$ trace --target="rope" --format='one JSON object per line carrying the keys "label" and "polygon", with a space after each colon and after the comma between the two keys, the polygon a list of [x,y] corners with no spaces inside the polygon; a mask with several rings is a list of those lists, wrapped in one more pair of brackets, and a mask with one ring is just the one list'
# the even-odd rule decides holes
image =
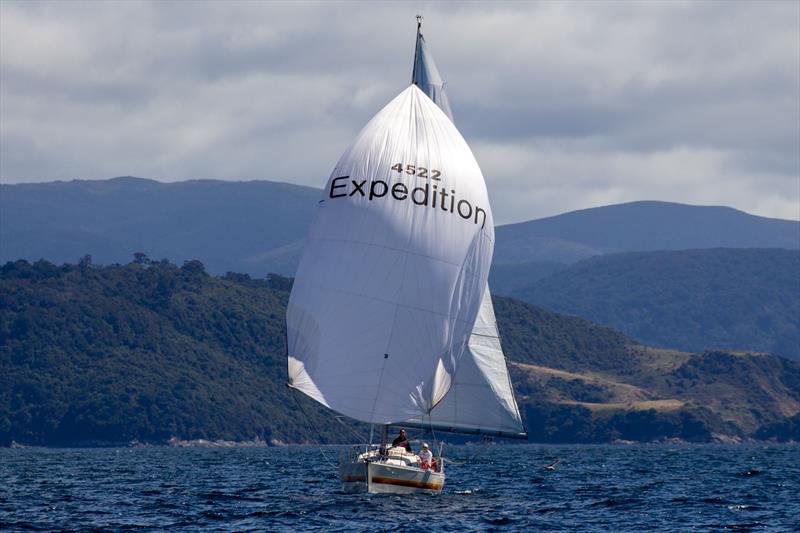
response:
{"label": "rope", "polygon": [[291,394],[300,410],[303,415],[317,434],[319,441],[318,446],[321,453],[326,462],[333,468],[336,470],[337,464],[329,459],[322,446],[324,439],[321,433],[308,415],[303,408],[301,404],[298,399],[296,394]]}
{"label": "rope", "polygon": [[347,429],[355,438],[355,443],[365,442],[364,437],[357,433],[353,428],[349,426],[343,421],[341,416],[334,416],[335,419],[341,424],[343,428]]}

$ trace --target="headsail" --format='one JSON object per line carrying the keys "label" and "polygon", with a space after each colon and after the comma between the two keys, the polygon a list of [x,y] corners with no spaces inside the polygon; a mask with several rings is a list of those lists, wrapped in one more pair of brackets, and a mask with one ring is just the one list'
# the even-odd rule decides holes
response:
{"label": "headsail", "polygon": [[[499,337],[490,291],[487,284],[478,316],[469,343],[469,353],[465,354],[456,374],[450,392],[432,411],[429,418],[409,421],[408,425],[429,426],[443,430],[511,437],[525,437],[525,431],[514,395]],[[418,16],[417,37],[412,82],[417,85],[453,120],[452,114],[442,78],[429,51],[421,31],[421,21]]]}
{"label": "headsail", "polygon": [[434,101],[450,119],[454,121],[452,113],[446,93],[444,89],[444,82],[429,51],[421,30],[421,24],[422,16],[417,16],[418,23],[414,62],[412,76],[412,84],[416,85]]}
{"label": "headsail", "polygon": [[455,375],[453,385],[447,395],[432,411],[429,417],[418,418],[405,422],[407,426],[426,428],[431,427],[437,430],[516,438],[526,438],[516,402],[497,330],[491,298],[487,287],[479,315],[469,341],[469,353],[464,356]]}
{"label": "headsail", "polygon": [[428,415],[450,388],[479,310],[491,260],[494,236],[493,223],[483,176],[467,144],[446,114],[415,85],[409,86],[369,122],[341,158],[328,180],[300,263],[287,310],[289,384],[340,413],[361,421],[388,424]]}

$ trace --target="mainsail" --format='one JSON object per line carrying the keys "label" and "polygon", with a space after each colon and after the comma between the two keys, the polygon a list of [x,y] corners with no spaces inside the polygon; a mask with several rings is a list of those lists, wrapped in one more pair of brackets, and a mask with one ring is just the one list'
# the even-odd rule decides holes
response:
{"label": "mainsail", "polygon": [[[511,437],[522,437],[526,436],[514,395],[499,337],[490,291],[487,283],[478,316],[469,341],[469,351],[464,357],[454,378],[453,384],[448,394],[432,411],[427,418],[407,421],[407,425],[436,428],[441,430]],[[452,113],[441,76],[429,51],[418,23],[412,83],[418,86],[453,120]]]}
{"label": "mainsail", "polygon": [[445,397],[467,349],[484,292],[494,244],[493,221],[483,176],[467,144],[449,117],[413,83],[378,113],[359,134],[336,165],[323,192],[299,266],[287,310],[287,329],[289,384],[339,413],[366,422],[387,424],[430,415],[432,409]]}

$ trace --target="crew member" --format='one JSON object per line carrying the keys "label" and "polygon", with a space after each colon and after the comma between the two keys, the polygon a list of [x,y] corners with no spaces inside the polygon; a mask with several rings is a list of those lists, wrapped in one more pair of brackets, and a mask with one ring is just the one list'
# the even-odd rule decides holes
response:
{"label": "crew member", "polygon": [[433,457],[432,452],[430,451],[427,443],[423,443],[421,452],[419,453],[421,468],[428,470],[427,469],[431,468]]}
{"label": "crew member", "polygon": [[392,446],[399,446],[405,448],[407,452],[411,452],[411,448],[406,436],[404,429],[400,429],[398,436],[392,441]]}

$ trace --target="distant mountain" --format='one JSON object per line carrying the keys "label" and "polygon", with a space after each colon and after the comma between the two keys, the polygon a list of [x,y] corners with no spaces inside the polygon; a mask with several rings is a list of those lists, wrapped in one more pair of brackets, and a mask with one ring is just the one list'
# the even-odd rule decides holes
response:
{"label": "distant mountain", "polygon": [[647,344],[693,351],[716,349],[735,349],[774,353],[800,359],[800,251],[773,249],[711,249],[697,250],[611,254],[590,258],[534,282],[526,288],[517,288],[509,293],[529,302],[615,328]]}
{"label": "distant mountain", "polygon": [[[106,180],[0,185],[0,261],[45,259],[57,262],[74,261],[89,253],[96,264],[127,263],[135,252],[179,262],[188,259],[200,259],[212,273],[244,272],[261,277],[270,272],[293,276],[321,193],[320,189],[266,181],[235,182],[204,180],[164,183],[138,178],[125,177]],[[517,287],[525,276],[534,277],[554,263],[568,264],[598,254],[614,252],[721,247],[800,248],[800,222],[762,218],[724,207],[702,207],[660,202],[637,202],[569,212],[558,216],[498,227],[494,266],[530,263],[528,270],[518,265],[507,271],[509,279],[498,270],[493,277],[493,285]]]}
{"label": "distant mountain", "polygon": [[490,274],[489,283],[493,294],[502,294],[511,295],[521,289],[525,289],[529,287],[535,282],[554,273],[567,268],[568,264],[552,261],[535,261],[533,262],[502,264],[493,263]]}
{"label": "distant mountain", "polygon": [[178,262],[200,258],[211,272],[223,273],[229,270],[263,276],[270,272],[293,274],[320,194],[318,189],[268,181],[235,182],[204,180],[164,183],[139,178],[123,177],[101,181],[80,181],[9,185],[0,185],[0,260],[7,261],[22,258],[34,261],[42,258],[59,263],[73,262],[87,253],[99,264],[127,263],[137,251],[157,259],[166,258]]}
{"label": "distant mountain", "polygon": [[[284,316],[291,280],[274,277],[263,281],[238,273],[216,278],[206,274],[201,263],[192,260],[181,266],[139,258],[137,263],[99,268],[86,260],[77,265],[56,266],[45,261],[8,263],[0,268],[0,436],[0,446],[12,443],[60,445],[167,441],[172,436],[185,439],[262,439],[268,442],[307,442],[319,440],[318,430],[325,442],[353,442],[353,431],[367,432],[364,426],[347,422],[344,428],[334,414],[284,386],[286,375]],[[793,438],[800,405],[800,363],[768,355],[715,352],[696,354],[643,347],[616,331],[509,299],[496,299],[498,323],[518,397],[533,441],[549,442],[609,442],[617,439],[646,441],[673,438],[702,441],[759,435],[779,439]]]}
{"label": "distant mountain", "polygon": [[724,247],[731,248],[775,248],[800,249],[800,222],[766,218],[752,215],[727,207],[697,206],[655,201],[641,201],[581,210],[541,219],[498,227],[494,260],[495,264],[515,263],[546,260],[569,263],[592,256],[616,252],[695,249]]}

